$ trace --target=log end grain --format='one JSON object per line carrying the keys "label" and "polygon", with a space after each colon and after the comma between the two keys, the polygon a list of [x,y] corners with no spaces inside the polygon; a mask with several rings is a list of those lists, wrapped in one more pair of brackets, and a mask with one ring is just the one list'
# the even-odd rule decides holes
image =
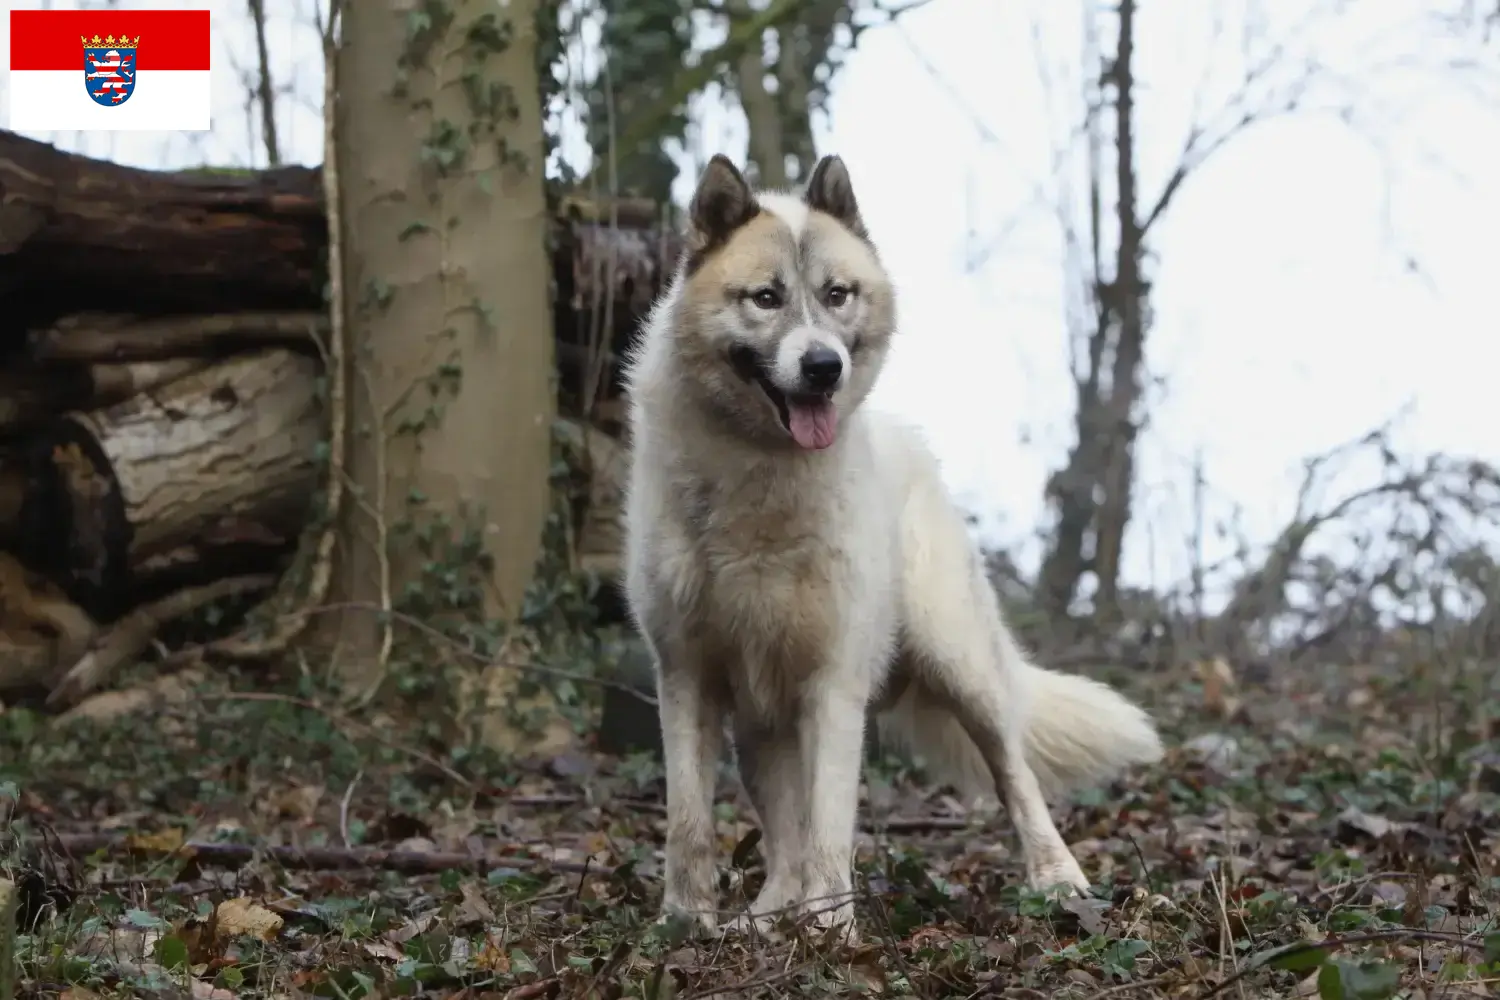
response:
{"label": "log end grain", "polygon": [[128,555],[133,535],[120,489],[109,459],[85,417],[70,415],[49,422],[30,437],[21,456],[26,473],[26,493],[21,505],[16,553],[26,565],[58,582],[69,597],[96,619],[111,619],[123,611],[129,579]]}

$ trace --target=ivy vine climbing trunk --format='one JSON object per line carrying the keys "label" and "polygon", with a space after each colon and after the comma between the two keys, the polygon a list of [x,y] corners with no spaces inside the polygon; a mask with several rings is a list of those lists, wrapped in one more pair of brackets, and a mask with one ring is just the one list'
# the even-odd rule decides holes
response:
{"label": "ivy vine climbing trunk", "polygon": [[[420,0],[409,4],[347,3],[336,60],[337,143],[349,356],[348,375],[350,501],[342,506],[336,577],[344,601],[367,608],[380,606],[476,634],[496,634],[474,626],[514,620],[538,560],[549,498],[553,358],[538,69],[539,0]],[[371,690],[398,662],[384,616],[357,609],[340,616],[339,668],[354,689]],[[416,672],[434,682],[440,665],[424,661]]]}

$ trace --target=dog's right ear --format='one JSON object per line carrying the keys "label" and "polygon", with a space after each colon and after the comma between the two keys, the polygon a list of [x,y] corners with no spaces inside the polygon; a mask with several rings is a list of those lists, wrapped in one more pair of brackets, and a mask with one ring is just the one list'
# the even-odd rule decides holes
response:
{"label": "dog's right ear", "polygon": [[756,215],[759,209],[751,189],[742,174],[726,156],[716,153],[708,163],[690,203],[690,248],[694,256],[698,257],[727,241],[730,235]]}

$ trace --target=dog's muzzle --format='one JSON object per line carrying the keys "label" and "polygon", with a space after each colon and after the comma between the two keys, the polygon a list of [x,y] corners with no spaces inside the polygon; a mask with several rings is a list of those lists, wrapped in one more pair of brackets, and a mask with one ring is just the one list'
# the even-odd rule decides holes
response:
{"label": "dog's muzzle", "polygon": [[783,428],[799,446],[811,450],[820,450],[833,444],[836,437],[837,412],[831,398],[843,378],[844,365],[838,353],[826,347],[814,346],[805,353],[800,362],[800,383],[798,391],[785,392],[772,380],[770,367],[754,348],[741,344],[731,348],[729,356],[731,365],[739,376],[758,385],[774,405]]}

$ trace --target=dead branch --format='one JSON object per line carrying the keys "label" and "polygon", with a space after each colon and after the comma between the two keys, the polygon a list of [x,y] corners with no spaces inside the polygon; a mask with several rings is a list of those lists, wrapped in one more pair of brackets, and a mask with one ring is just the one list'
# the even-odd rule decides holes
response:
{"label": "dead branch", "polygon": [[546,860],[524,856],[463,854],[454,852],[433,852],[375,848],[340,848],[189,841],[173,849],[163,850],[126,835],[106,834],[61,835],[58,846],[75,857],[102,851],[109,856],[119,858],[135,856],[155,860],[174,858],[213,866],[238,868],[264,859],[288,870],[349,870],[374,869],[416,874],[434,874],[453,869],[482,875],[499,868],[538,869],[575,873],[599,870],[587,863]]}
{"label": "dead branch", "polygon": [[[173,858],[221,867],[241,867],[264,859],[288,870],[348,870],[373,869],[418,874],[438,874],[448,869],[483,874],[499,868],[536,869],[573,873],[598,872],[599,868],[586,862],[552,861],[532,857],[376,848],[304,847],[277,845],[190,841],[172,849],[159,848],[142,838],[116,834],[76,834],[60,836],[58,847],[77,857],[103,851],[109,857]],[[956,825],[958,821],[919,817],[887,820],[879,827],[892,832],[967,829],[973,824]]]}
{"label": "dead branch", "polygon": [[276,575],[223,578],[202,586],[184,590],[152,603],[136,608],[113,625],[59,680],[47,698],[47,705],[52,708],[65,708],[76,704],[82,697],[103,685],[117,669],[145,651],[163,626],[215,601],[273,587],[277,581]]}
{"label": "dead branch", "polygon": [[[1250,642],[1292,657],[1339,642],[1359,648],[1377,640],[1392,617],[1425,620],[1429,627],[1487,628],[1481,610],[1493,597],[1500,571],[1479,529],[1500,514],[1500,469],[1472,459],[1442,455],[1412,458],[1399,455],[1391,442],[1394,420],[1306,461],[1294,512],[1260,560],[1234,581],[1229,601],[1208,627],[1218,649],[1241,650]],[[1344,469],[1359,459],[1370,460],[1380,469],[1375,483],[1346,491],[1334,502],[1320,503],[1317,498]],[[1352,562],[1339,562],[1327,554],[1309,554],[1313,540],[1340,527],[1358,558]],[[1475,611],[1463,621],[1453,620],[1455,604]],[[1269,639],[1274,625],[1284,634],[1275,643]]]}
{"label": "dead branch", "polygon": [[76,661],[88,649],[97,633],[97,627],[92,618],[70,600],[54,582],[30,569],[8,552],[0,551],[0,691],[50,686],[62,665]]}
{"label": "dead branch", "polygon": [[256,99],[261,111],[262,139],[268,158],[268,166],[275,168],[281,166],[281,159],[275,113],[275,91],[270,65],[266,34],[266,16],[264,0],[247,0],[255,34],[258,64]]}

